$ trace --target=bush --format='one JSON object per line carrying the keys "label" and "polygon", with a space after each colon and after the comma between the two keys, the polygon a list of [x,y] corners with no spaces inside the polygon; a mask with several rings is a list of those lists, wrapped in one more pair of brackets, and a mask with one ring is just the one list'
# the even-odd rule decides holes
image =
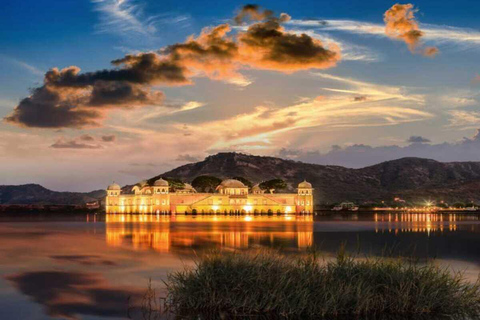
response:
{"label": "bush", "polygon": [[256,253],[213,254],[203,256],[194,269],[188,269],[170,274],[167,283],[168,294],[165,302],[168,310],[181,317],[189,317],[200,319],[243,317],[284,318],[349,319],[362,317],[369,319],[388,316],[403,317],[400,319],[418,319],[423,316],[430,316],[426,319],[437,319],[441,316],[446,316],[450,319],[469,317],[474,320],[480,317],[480,292],[479,285],[466,282],[461,274],[453,274],[432,264],[422,265],[404,260],[379,258],[359,260],[340,254],[334,262],[321,262],[315,254],[300,258],[289,257],[270,252],[258,252]]}

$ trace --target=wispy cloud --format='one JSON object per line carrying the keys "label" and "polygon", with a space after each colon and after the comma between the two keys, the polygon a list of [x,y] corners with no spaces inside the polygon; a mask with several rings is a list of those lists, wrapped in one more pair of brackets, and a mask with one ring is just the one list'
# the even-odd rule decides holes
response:
{"label": "wispy cloud", "polygon": [[[480,31],[467,28],[461,28],[449,26],[444,26],[429,24],[419,24],[423,34],[422,38],[427,42],[431,42],[435,44],[454,44],[463,49],[469,49],[480,48]],[[385,27],[383,24],[379,24],[352,20],[291,20],[288,24],[318,29],[324,31],[338,31],[356,34],[369,35],[386,38]]]}
{"label": "wispy cloud", "polygon": [[51,148],[62,149],[99,149],[103,147],[97,144],[91,144],[78,141],[74,139],[70,140],[68,140],[64,138],[60,138],[60,139],[50,146]]}
{"label": "wispy cloud", "polygon": [[118,34],[124,36],[141,35],[143,36],[154,37],[158,29],[158,25],[163,24],[171,24],[188,23],[189,19],[189,15],[177,15],[169,13],[165,13],[156,15],[148,15],[145,11],[145,4],[139,1],[131,0],[90,0],[95,5],[94,10],[100,12],[100,22],[95,26],[98,33],[109,33]]}
{"label": "wispy cloud", "polygon": [[23,61],[1,54],[0,55],[0,59],[8,63],[11,63],[25,70],[26,70],[35,75],[43,76],[45,72],[36,67]]}
{"label": "wispy cloud", "polygon": [[453,127],[466,130],[471,129],[478,128],[480,125],[480,112],[473,111],[459,110],[452,110],[448,112],[450,116],[449,123],[448,127]]}
{"label": "wispy cloud", "polygon": [[[210,149],[219,150],[225,150],[234,146],[238,148],[247,146],[251,149],[255,147],[266,149],[270,148],[277,142],[281,144],[282,137],[286,138],[289,131],[320,127],[333,129],[361,127],[391,126],[430,119],[435,116],[427,111],[422,110],[424,101],[422,96],[410,94],[404,88],[381,85],[319,73],[319,77],[340,82],[340,88],[323,88],[331,93],[327,96],[305,98],[293,105],[284,107],[268,106],[259,106],[255,110],[226,119],[205,122],[197,126],[193,126],[189,129],[194,137],[202,137],[203,140],[212,142]],[[177,124],[177,129],[181,130],[181,125]]]}

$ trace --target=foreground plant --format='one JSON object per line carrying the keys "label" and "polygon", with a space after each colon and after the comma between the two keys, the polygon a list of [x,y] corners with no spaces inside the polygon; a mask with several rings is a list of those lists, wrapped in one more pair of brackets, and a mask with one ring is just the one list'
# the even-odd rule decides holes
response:
{"label": "foreground plant", "polygon": [[202,257],[193,269],[172,273],[167,282],[168,295],[165,303],[169,311],[181,317],[199,317],[203,319],[260,316],[264,318],[318,318],[323,319],[342,318],[376,318],[388,316],[399,316],[417,319],[424,316],[455,318],[476,319],[480,318],[480,285],[468,283],[459,272],[454,274],[431,264],[422,265],[402,260],[381,258],[360,260],[340,254],[334,262],[323,262],[314,254],[299,259],[264,251],[255,253],[212,254]]}

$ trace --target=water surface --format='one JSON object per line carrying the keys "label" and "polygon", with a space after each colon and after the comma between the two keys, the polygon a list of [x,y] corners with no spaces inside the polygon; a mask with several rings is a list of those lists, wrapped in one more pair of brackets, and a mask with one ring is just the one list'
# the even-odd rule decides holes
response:
{"label": "water surface", "polygon": [[341,245],[360,257],[367,255],[399,255],[421,259],[435,259],[435,263],[449,267],[455,271],[462,271],[470,281],[475,281],[480,271],[480,221],[477,215],[407,214],[384,214],[367,213],[308,216],[239,216],[200,216],[114,215],[100,216],[96,215],[0,218],[0,319],[49,319],[53,318],[80,319],[125,319],[130,301],[143,293],[151,277],[153,286],[162,291],[163,281],[169,272],[193,265],[193,259],[202,252],[216,249],[227,251],[275,248],[289,254],[301,254],[313,247],[320,250],[326,259],[334,256]]}

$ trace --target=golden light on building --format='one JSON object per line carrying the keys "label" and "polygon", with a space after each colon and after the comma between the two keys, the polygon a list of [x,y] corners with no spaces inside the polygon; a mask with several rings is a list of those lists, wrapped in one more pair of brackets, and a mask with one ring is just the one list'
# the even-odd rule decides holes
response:
{"label": "golden light on building", "polygon": [[269,214],[313,214],[313,189],[311,184],[305,181],[298,184],[297,193],[282,193],[266,192],[260,189],[258,185],[254,186],[250,192],[248,187],[238,180],[232,179],[224,180],[217,188],[215,193],[198,193],[190,184],[185,184],[184,188],[170,192],[170,187],[167,181],[161,178],[150,185],[145,182],[137,184],[131,189],[131,193],[123,193],[119,185],[115,183],[107,187],[106,208],[106,213],[123,213],[130,214],[134,213],[149,214],[222,214],[226,215],[233,214],[252,214],[256,215]]}

